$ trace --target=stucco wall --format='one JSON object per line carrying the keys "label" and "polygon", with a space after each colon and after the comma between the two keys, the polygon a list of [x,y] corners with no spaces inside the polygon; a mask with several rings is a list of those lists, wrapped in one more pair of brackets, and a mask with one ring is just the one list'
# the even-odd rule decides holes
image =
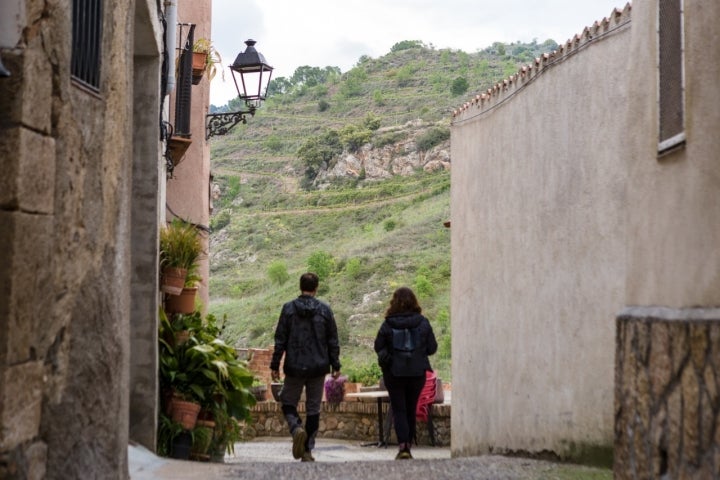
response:
{"label": "stucco wall", "polygon": [[[209,228],[210,208],[210,152],[209,143],[205,139],[205,117],[208,112],[210,82],[205,74],[199,84],[192,86],[190,127],[192,142],[180,163],[175,168],[171,177],[167,182],[167,208],[166,216],[169,221],[177,216],[185,220]],[[178,21],[196,24],[194,35],[195,40],[202,38],[211,39],[211,24],[212,4],[211,0],[178,0]],[[198,294],[199,299],[206,308],[209,301],[209,257],[205,254],[200,260],[200,268],[199,273],[203,279]],[[217,75],[214,82],[221,81],[222,69],[227,67],[234,59],[224,59],[223,65],[217,65]],[[209,251],[209,235],[202,232],[201,237],[205,252]],[[174,122],[174,96],[171,96],[171,121]],[[184,27],[184,34],[187,35],[187,27]],[[238,48],[244,45],[240,41]],[[178,37],[179,42],[185,39]]]}
{"label": "stucco wall", "polygon": [[720,28],[716,20],[720,17],[720,4],[715,0],[683,0],[683,20],[685,145],[673,152],[658,158],[658,108],[657,61],[658,0],[636,0],[634,4],[632,37],[629,53],[634,60],[628,72],[629,96],[629,122],[633,129],[627,157],[628,180],[627,305],[617,318],[615,424],[615,479],[673,478],[718,478],[720,455],[718,377],[718,357],[720,350],[720,257],[720,166],[717,161],[720,148],[720,87],[717,81],[720,70]]}
{"label": "stucco wall", "polygon": [[629,53],[633,59],[633,67],[629,72],[628,82],[631,93],[629,119],[634,128],[629,144],[628,170],[631,181],[628,190],[630,228],[628,238],[628,268],[627,305],[662,305],[676,308],[720,305],[720,194],[720,170],[718,166],[720,147],[720,108],[720,88],[717,81],[720,76],[720,30],[716,24],[720,14],[720,3],[716,1],[685,0],[685,97],[687,142],[684,148],[661,159],[657,158],[658,119],[657,106],[657,45],[656,36],[657,0],[643,0],[633,8],[633,16],[639,19],[634,26]]}
{"label": "stucco wall", "polygon": [[627,48],[630,38],[630,10],[628,6],[567,43],[556,54],[544,58],[464,105],[454,116],[450,135],[453,162],[451,199],[452,241],[453,402],[452,449],[454,456],[508,452],[549,453],[562,457],[609,462],[613,439],[613,384],[614,318],[625,302],[626,172],[620,152],[626,150]]}

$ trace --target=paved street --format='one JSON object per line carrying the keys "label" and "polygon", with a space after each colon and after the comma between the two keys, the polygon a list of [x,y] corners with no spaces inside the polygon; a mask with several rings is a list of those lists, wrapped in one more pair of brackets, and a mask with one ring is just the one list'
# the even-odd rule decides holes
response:
{"label": "paved street", "polygon": [[235,456],[227,456],[224,465],[157,458],[142,447],[130,446],[130,474],[132,480],[238,479],[369,480],[473,479],[562,480],[578,479],[587,480],[611,480],[613,475],[610,470],[524,459],[498,456],[488,456],[458,459],[450,459],[450,448],[424,446],[413,449],[414,461],[394,461],[395,447],[379,448],[372,446],[362,446],[356,441],[319,439],[313,454],[317,461],[313,463],[302,463],[293,459],[290,450],[291,444],[289,438],[261,438],[245,443],[236,443]]}

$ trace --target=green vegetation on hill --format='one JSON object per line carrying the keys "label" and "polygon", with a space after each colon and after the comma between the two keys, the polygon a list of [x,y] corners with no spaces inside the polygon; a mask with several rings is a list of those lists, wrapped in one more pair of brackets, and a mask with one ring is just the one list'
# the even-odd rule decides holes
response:
{"label": "green vegetation on hill", "polygon": [[[236,129],[230,135],[212,140],[212,167],[215,181],[221,192],[214,205],[211,244],[210,313],[228,316],[225,339],[239,347],[271,347],[274,329],[282,304],[298,295],[298,277],[308,269],[323,273],[319,297],[333,306],[340,330],[344,370],[363,378],[376,373],[372,343],[394,288],[409,285],[418,294],[423,310],[433,324],[440,346],[432,361],[442,379],[450,380],[450,231],[442,225],[450,216],[450,173],[445,171],[369,180],[362,175],[334,180],[317,190],[314,180],[319,171],[332,166],[342,151],[351,151],[368,142],[377,148],[411,139],[421,153],[439,145],[449,147],[449,113],[469,95],[484,89],[542,53],[557,47],[551,40],[541,44],[496,44],[472,55],[461,51],[437,50],[414,40],[397,43],[388,54],[377,59],[362,56],[354,68],[342,74],[337,67],[300,67],[292,77],[272,80],[273,94],[246,127]],[[239,108],[232,103],[217,110]]]}

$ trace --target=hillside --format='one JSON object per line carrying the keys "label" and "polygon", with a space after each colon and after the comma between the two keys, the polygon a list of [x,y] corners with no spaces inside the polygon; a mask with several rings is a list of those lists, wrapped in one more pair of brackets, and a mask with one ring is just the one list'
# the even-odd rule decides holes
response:
{"label": "hillside", "polygon": [[282,303],[298,295],[297,277],[309,269],[323,271],[320,298],[332,304],[340,329],[343,361],[346,373],[377,374],[372,342],[394,287],[408,284],[417,292],[424,311],[433,324],[441,347],[432,361],[442,378],[450,380],[450,232],[442,224],[450,217],[449,194],[450,182],[449,125],[450,111],[466,98],[516,70],[536,56],[555,47],[555,43],[496,45],[472,55],[461,51],[437,50],[414,40],[397,44],[388,54],[377,59],[362,57],[351,71],[343,73],[332,67],[321,68],[303,67],[290,79],[275,79],[271,86],[276,92],[246,125],[235,129],[230,135],[213,140],[211,153],[216,195],[211,238],[211,313],[229,318],[225,337],[239,347],[269,347],[272,343],[273,330]]}

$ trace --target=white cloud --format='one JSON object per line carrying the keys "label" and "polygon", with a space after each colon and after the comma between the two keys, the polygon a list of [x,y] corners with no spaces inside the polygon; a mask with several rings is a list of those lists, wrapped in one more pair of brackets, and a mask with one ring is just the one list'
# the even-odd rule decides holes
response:
{"label": "white cloud", "polygon": [[[363,54],[375,58],[386,54],[395,43],[405,40],[418,40],[439,48],[453,48],[473,52],[491,45],[495,41],[508,42],[552,39],[561,44],[586,27],[609,15],[615,7],[624,8],[626,1],[616,0],[342,0],[258,0],[252,1],[212,0],[212,36],[214,44],[221,54],[226,68],[245,47],[244,40],[251,38],[257,41],[256,47],[274,68],[273,78],[291,76],[297,67],[306,65],[318,67],[337,66],[344,72],[350,69]],[[211,104],[222,105],[237,94],[229,74],[224,83],[217,76],[211,86]]]}

